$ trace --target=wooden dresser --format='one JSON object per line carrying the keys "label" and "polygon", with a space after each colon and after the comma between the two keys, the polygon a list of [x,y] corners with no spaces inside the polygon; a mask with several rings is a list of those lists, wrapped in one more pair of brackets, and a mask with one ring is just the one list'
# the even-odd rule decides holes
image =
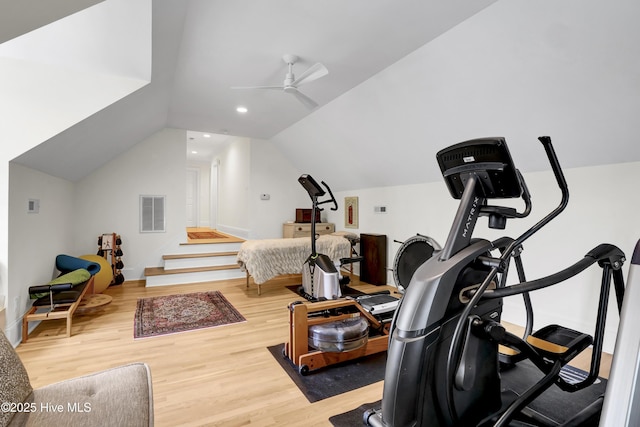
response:
{"label": "wooden dresser", "polygon": [[[311,233],[311,223],[283,223],[283,238],[310,237]],[[316,234],[329,234],[335,232],[335,225],[332,223],[316,223]]]}

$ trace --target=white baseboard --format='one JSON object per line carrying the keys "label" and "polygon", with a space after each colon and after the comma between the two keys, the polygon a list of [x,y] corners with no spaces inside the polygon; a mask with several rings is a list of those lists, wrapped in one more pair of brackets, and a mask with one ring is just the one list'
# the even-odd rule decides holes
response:
{"label": "white baseboard", "polygon": [[0,331],[1,329],[4,333],[6,326],[6,309],[7,308],[4,307],[0,308]]}
{"label": "white baseboard", "polygon": [[249,230],[231,226],[221,224],[217,224],[217,228],[216,229],[224,233],[228,234],[244,239],[248,239],[249,237]]}
{"label": "white baseboard", "polygon": [[[14,348],[18,346],[22,341],[22,317],[18,318],[6,326],[6,329],[4,329],[5,335]],[[40,322],[29,322],[29,332],[36,328]]]}

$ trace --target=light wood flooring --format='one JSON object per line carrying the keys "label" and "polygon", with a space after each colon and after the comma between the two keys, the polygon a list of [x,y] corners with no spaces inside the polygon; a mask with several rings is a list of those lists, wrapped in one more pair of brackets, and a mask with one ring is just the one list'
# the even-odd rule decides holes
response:
{"label": "light wood flooring", "polygon": [[[382,394],[382,382],[312,404],[302,394],[266,348],[288,340],[288,303],[301,299],[284,285],[300,283],[299,275],[282,279],[275,279],[263,285],[262,295],[258,297],[256,285],[246,289],[245,279],[185,285],[148,288],[126,284],[109,288],[105,292],[113,297],[113,303],[92,315],[78,315],[74,317],[72,337],[64,338],[64,324],[53,321],[43,322],[31,333],[27,342],[18,346],[17,350],[35,387],[129,362],[142,361],[150,364],[153,380],[156,426],[240,426],[245,425],[268,426],[327,426],[329,417],[380,399]],[[243,323],[164,336],[133,340],[133,320],[137,298],[219,289],[247,320]],[[354,282],[352,287],[371,292],[381,288]]]}
{"label": "light wood flooring", "polygon": [[[245,279],[197,284],[147,288],[134,283],[109,288],[104,292],[113,297],[113,302],[99,312],[74,316],[72,337],[64,338],[65,322],[52,321],[42,322],[29,337],[29,341],[18,346],[17,350],[35,387],[134,361],[142,361],[149,364],[152,371],[156,426],[329,426],[328,417],[381,399],[383,382],[310,404],[266,348],[284,342],[288,339],[288,303],[301,299],[283,286],[301,282],[298,275],[270,281],[263,285],[262,295],[258,297],[256,286],[245,288]],[[203,291],[219,289],[247,320],[243,323],[164,336],[133,340],[133,320],[137,298]],[[351,286],[366,292],[378,291],[382,288],[359,283],[356,278]]]}
{"label": "light wood flooring", "polygon": [[227,243],[244,242],[244,239],[231,235],[222,232],[218,230],[204,227],[186,227],[187,234],[189,232],[204,232],[215,231],[215,232],[225,236],[225,238],[199,239],[194,239],[187,237],[187,242],[183,244],[196,244],[219,243]]}

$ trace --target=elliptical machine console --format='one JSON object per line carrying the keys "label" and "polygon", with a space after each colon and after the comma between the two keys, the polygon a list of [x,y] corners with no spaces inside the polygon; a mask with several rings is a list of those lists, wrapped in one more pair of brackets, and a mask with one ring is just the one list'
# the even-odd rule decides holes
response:
{"label": "elliptical machine console", "polygon": [[[624,293],[621,269],[625,256],[616,246],[604,244],[592,249],[582,260],[555,274],[527,283],[521,261],[522,243],[563,211],[568,202],[568,188],[549,137],[540,137],[562,195],[560,205],[517,238],[503,237],[493,241],[472,237],[478,218],[487,215],[489,228],[504,229],[508,219],[526,217],[531,211],[531,199],[523,178],[513,163],[504,138],[472,139],[437,152],[437,160],[451,195],[460,202],[444,247],[416,269],[393,320],[390,333],[382,403],[381,408],[368,411],[363,415],[365,423],[372,426],[396,427],[403,426],[506,426],[516,420],[527,426],[558,425],[567,420],[545,425],[553,414],[540,415],[526,407],[554,383],[568,393],[591,386],[597,377],[603,340],[609,291],[612,276],[620,310]],[[557,284],[576,275],[596,263],[603,269],[600,298],[594,337],[556,325],[543,328],[532,334],[533,315],[528,292]],[[533,363],[541,373],[524,393],[511,392],[501,378],[499,361],[505,361],[516,368],[525,359]],[[503,297],[523,295],[527,314],[527,324],[523,338],[508,333],[500,323]],[[589,345],[593,345],[590,373],[581,381],[570,384],[559,375],[562,368]],[[489,205],[488,199],[520,198],[525,203],[522,212],[510,207]],[[587,411],[576,415],[575,421],[594,420],[599,414],[597,405],[590,405]],[[507,286],[507,278],[512,259],[516,267],[519,283]],[[505,358],[499,355],[499,344],[511,350],[511,357]]]}
{"label": "elliptical machine console", "polygon": [[334,205],[329,209],[336,211],[338,208],[337,202],[328,185],[322,180],[322,184],[329,193],[329,198],[319,202],[319,198],[325,196],[326,192],[310,175],[303,174],[298,180],[308,193],[312,201],[311,224],[311,253],[303,265],[302,276],[302,288],[300,292],[305,298],[313,301],[329,299],[336,299],[342,296],[340,285],[339,273],[333,262],[327,255],[317,253],[316,246],[316,212],[323,209],[318,206],[322,204],[331,203]]}

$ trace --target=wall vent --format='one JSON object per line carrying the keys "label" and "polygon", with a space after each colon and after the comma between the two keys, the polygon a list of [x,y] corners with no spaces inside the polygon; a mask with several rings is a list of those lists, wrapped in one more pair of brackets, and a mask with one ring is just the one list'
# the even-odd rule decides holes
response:
{"label": "wall vent", "polygon": [[27,211],[29,213],[39,213],[40,200],[38,199],[30,199],[28,200]]}
{"label": "wall vent", "polygon": [[144,196],[140,195],[140,232],[165,232],[165,196]]}

